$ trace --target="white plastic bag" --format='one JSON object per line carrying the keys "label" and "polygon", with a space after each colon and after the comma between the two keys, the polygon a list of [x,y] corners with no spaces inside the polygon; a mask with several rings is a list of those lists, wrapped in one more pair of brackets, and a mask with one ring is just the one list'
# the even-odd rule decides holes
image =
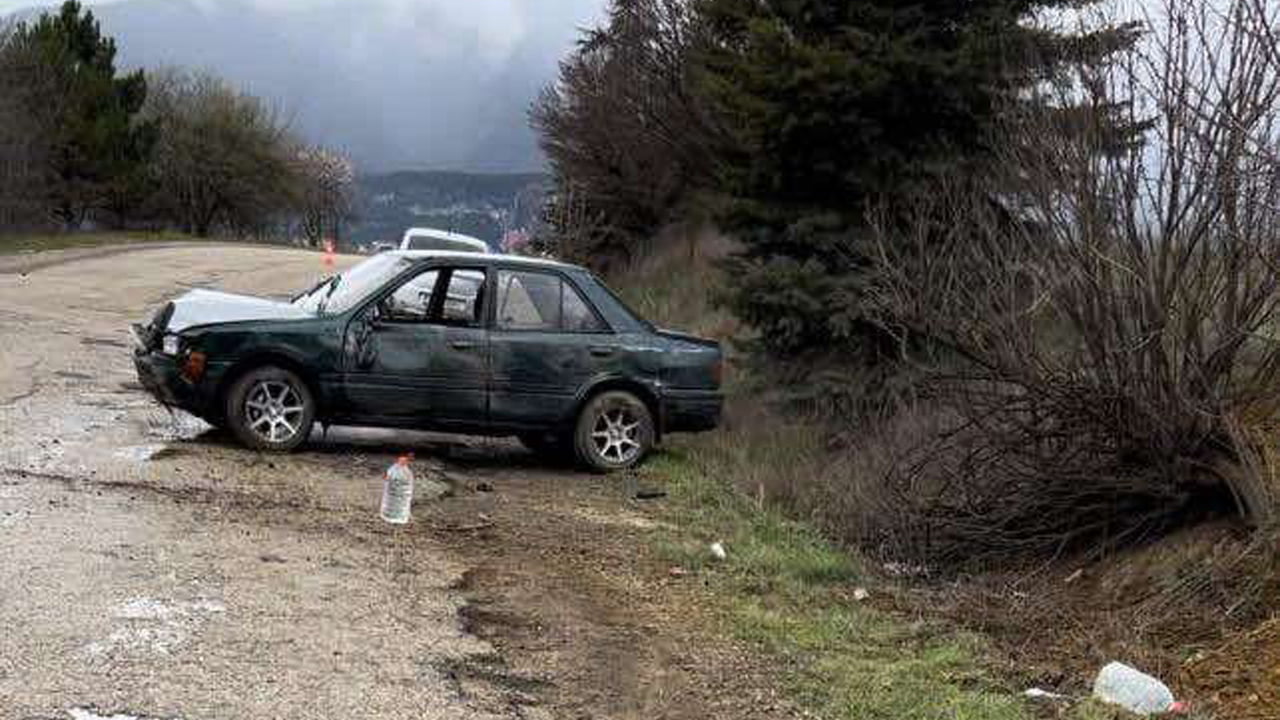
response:
{"label": "white plastic bag", "polygon": [[1157,679],[1119,662],[1112,662],[1101,670],[1095,681],[1093,689],[1094,697],[1103,702],[1118,705],[1137,715],[1153,715],[1167,713],[1174,707],[1175,699],[1169,688]]}

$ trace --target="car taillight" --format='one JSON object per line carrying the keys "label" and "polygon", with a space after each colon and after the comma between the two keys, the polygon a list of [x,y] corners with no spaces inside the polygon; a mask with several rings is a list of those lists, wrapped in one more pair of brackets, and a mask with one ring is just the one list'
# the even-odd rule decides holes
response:
{"label": "car taillight", "polygon": [[724,362],[723,355],[719,355],[716,360],[712,368],[712,379],[714,384],[717,388],[721,386],[723,382],[724,370]]}
{"label": "car taillight", "polygon": [[203,376],[206,370],[207,358],[204,353],[193,351],[186,356],[182,369],[182,374],[185,379],[193,383],[198,382]]}

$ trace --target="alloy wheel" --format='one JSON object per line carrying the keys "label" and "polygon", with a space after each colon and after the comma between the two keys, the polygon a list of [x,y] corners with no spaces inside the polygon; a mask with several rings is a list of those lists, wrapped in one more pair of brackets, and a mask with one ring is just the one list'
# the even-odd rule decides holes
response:
{"label": "alloy wheel", "polygon": [[643,448],[640,436],[642,424],[641,419],[634,414],[629,407],[614,407],[605,410],[599,414],[592,429],[591,440],[599,456],[611,464],[623,465],[633,461]]}
{"label": "alloy wheel", "polygon": [[305,412],[304,402],[300,394],[290,383],[276,379],[264,379],[254,384],[246,395],[245,406],[245,414],[247,425],[256,436],[270,443],[284,443],[295,437],[300,430]]}

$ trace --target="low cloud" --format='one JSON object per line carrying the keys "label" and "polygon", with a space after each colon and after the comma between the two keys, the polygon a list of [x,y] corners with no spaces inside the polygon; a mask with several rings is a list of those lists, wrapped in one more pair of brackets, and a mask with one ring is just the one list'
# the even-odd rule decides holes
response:
{"label": "low cloud", "polygon": [[[107,31],[117,37],[123,64],[149,67],[175,65],[211,70],[274,102],[310,138],[348,151],[367,169],[426,167],[484,170],[529,170],[542,164],[525,113],[538,90],[554,78],[557,62],[571,48],[580,28],[597,21],[605,0],[237,0],[112,0],[91,3]],[[0,13],[31,3],[0,0]]]}

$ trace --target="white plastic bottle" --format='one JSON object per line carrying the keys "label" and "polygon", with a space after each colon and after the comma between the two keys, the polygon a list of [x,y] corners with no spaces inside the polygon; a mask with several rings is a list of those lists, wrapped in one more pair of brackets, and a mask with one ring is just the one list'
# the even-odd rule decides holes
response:
{"label": "white plastic bottle", "polygon": [[410,454],[397,459],[396,463],[389,467],[386,473],[381,506],[381,518],[388,523],[401,525],[409,522],[411,515],[411,506],[414,489],[414,476],[410,465],[412,458]]}

